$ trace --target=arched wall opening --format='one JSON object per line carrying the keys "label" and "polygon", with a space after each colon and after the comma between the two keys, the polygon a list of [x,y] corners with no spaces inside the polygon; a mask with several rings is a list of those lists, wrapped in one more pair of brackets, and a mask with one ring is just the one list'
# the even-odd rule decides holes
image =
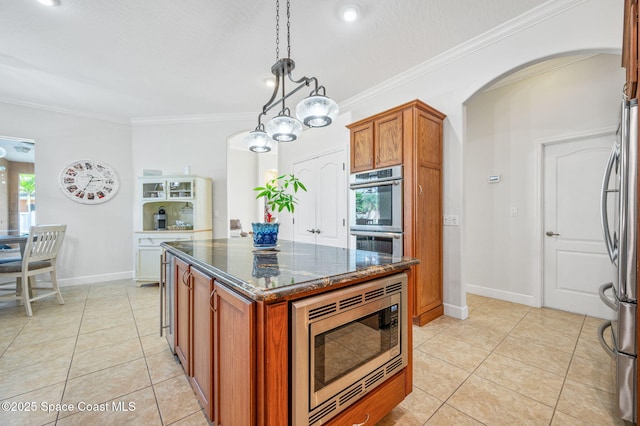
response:
{"label": "arched wall opening", "polygon": [[[461,270],[463,292],[536,306],[542,305],[541,188],[540,148],[543,141],[575,134],[587,134],[613,128],[617,125],[619,108],[625,76],[618,50],[571,52],[535,60],[502,74],[479,89],[464,102],[464,126],[462,171],[464,231],[461,238],[462,254]],[[490,176],[495,181],[499,175],[499,182],[489,183]]]}

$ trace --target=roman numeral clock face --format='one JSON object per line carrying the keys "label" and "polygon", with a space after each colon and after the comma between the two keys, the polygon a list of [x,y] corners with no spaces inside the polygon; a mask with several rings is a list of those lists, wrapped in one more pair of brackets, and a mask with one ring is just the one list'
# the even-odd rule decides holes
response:
{"label": "roman numeral clock face", "polygon": [[94,160],[79,160],[71,163],[64,167],[60,173],[60,180],[59,184],[62,191],[67,197],[77,202],[85,204],[94,204],[106,202],[115,195],[119,187],[119,180],[117,174],[113,168],[105,163]]}

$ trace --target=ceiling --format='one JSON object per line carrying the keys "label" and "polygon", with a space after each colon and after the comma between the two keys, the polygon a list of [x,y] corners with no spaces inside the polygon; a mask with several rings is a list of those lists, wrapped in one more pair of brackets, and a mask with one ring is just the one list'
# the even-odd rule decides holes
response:
{"label": "ceiling", "polygon": [[[210,114],[257,114],[272,92],[264,83],[275,60],[275,0],[61,0],[61,6],[45,7],[34,0],[0,1],[0,101],[119,119],[188,116]],[[332,98],[340,103],[361,92],[542,4],[546,0],[291,0],[291,56],[296,62],[295,78],[316,76]],[[340,11],[349,4],[356,4],[362,13],[357,21],[349,24],[340,18]],[[281,26],[284,32],[286,0],[281,1]],[[281,32],[280,57],[286,50],[286,34]]]}

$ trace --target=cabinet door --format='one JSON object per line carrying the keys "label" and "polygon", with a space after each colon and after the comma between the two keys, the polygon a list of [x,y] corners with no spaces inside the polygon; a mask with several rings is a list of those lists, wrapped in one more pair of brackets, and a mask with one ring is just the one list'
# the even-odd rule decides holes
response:
{"label": "cabinet door", "polygon": [[142,199],[147,200],[161,200],[166,198],[165,187],[165,181],[161,179],[156,180],[145,180],[141,182],[142,186]]}
{"label": "cabinet door", "polygon": [[212,419],[213,411],[212,397],[213,393],[213,379],[212,375],[213,357],[213,344],[212,340],[213,322],[213,311],[210,302],[211,294],[213,290],[213,279],[193,268],[191,270],[193,289],[192,358],[192,375],[191,379],[192,385],[208,417]]}
{"label": "cabinet door", "polygon": [[161,247],[138,247],[136,258],[136,279],[141,280],[158,281],[160,277],[160,258],[162,251]]}
{"label": "cabinet door", "polygon": [[351,173],[355,172],[369,170],[374,168],[374,134],[373,123],[370,122],[358,127],[351,129],[350,137],[351,141]]}
{"label": "cabinet door", "polygon": [[440,170],[421,166],[418,170],[416,182],[417,182],[416,207],[415,211],[424,213],[416,216],[415,223],[415,235],[420,236],[415,239],[415,257],[420,259],[421,263],[415,266],[415,313],[419,315],[442,304],[442,237],[441,178]]}
{"label": "cabinet door", "polygon": [[175,304],[176,316],[175,351],[187,375],[191,377],[191,337],[190,335],[191,329],[192,284],[189,265],[179,259],[176,258],[175,264],[174,275],[176,306]]}
{"label": "cabinet door", "polygon": [[403,159],[402,156],[403,131],[402,112],[398,112],[375,120],[374,124],[375,144],[374,142],[375,152],[375,167],[378,168],[402,164]]}
{"label": "cabinet door", "polygon": [[254,324],[255,310],[255,303],[229,290],[219,283],[215,281],[213,298],[214,316],[214,392],[215,406],[212,420],[216,425],[234,426],[252,425],[256,423],[256,392],[254,379],[256,372]]}
{"label": "cabinet door", "polygon": [[178,199],[192,199],[195,197],[194,182],[192,179],[173,179],[167,182],[168,194],[168,198],[173,200]]}

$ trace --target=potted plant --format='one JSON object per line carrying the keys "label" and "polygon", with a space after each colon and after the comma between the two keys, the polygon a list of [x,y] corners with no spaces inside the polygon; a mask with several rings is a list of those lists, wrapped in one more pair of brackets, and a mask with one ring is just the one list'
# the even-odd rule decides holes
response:
{"label": "potted plant", "polygon": [[305,185],[297,178],[292,174],[284,174],[266,183],[265,186],[260,186],[253,189],[257,192],[256,199],[265,197],[265,213],[264,222],[256,222],[252,223],[254,243],[254,247],[274,247],[277,243],[279,224],[270,212],[281,212],[286,209],[288,212],[293,213],[295,209],[295,205],[298,201],[294,194],[300,190],[307,191]]}

